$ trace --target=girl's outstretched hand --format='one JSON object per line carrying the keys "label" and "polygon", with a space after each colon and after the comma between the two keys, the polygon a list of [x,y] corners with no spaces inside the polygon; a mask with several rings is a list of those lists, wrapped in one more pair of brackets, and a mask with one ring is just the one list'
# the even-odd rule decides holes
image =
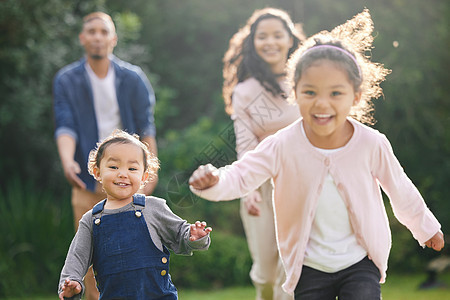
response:
{"label": "girl's outstretched hand", "polygon": [[440,231],[439,231],[430,239],[426,242],[425,243],[426,246],[433,249],[437,251],[440,251],[444,246],[444,237],[442,232]]}
{"label": "girl's outstretched hand", "polygon": [[189,184],[193,187],[198,190],[202,190],[211,187],[216,184],[219,180],[219,176],[217,174],[217,168],[210,164],[206,164],[208,165],[203,165],[198,167],[197,170],[194,171],[189,180]]}
{"label": "girl's outstretched hand", "polygon": [[82,289],[81,285],[79,282],[66,279],[62,287],[62,291],[59,295],[59,299],[62,300],[64,300],[64,297],[70,298],[77,294],[81,293]]}
{"label": "girl's outstretched hand", "polygon": [[211,232],[213,228],[209,227],[205,227],[207,226],[206,222],[204,222],[196,221],[195,224],[191,224],[190,227],[190,241],[194,241],[199,239],[205,236]]}

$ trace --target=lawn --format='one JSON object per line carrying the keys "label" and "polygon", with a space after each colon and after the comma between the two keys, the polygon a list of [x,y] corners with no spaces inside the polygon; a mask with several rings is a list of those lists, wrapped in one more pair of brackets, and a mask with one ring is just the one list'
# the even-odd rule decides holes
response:
{"label": "lawn", "polygon": [[[450,273],[447,273],[439,278],[447,287],[439,289],[421,290],[417,289],[418,285],[425,280],[425,275],[389,275],[386,283],[382,285],[382,294],[383,300],[443,300],[450,299]],[[208,288],[207,282],[205,282],[205,291],[179,289],[179,300],[254,300],[255,295],[253,287],[236,287],[223,289],[209,290]],[[42,300],[53,300],[58,298],[55,296],[48,296],[46,297],[8,298],[4,300],[21,300],[25,299]]]}
{"label": "lawn", "polygon": [[[389,275],[386,283],[382,285],[382,296],[383,300],[443,300],[447,299],[450,300],[450,274],[446,274],[438,279],[447,285],[447,289],[442,289],[418,290],[417,288],[421,282],[425,281],[426,275],[421,275],[410,276],[404,275]],[[222,290],[210,291],[201,291],[179,290],[179,296],[180,300],[255,300],[255,294],[252,287],[243,287],[241,288],[231,288]]]}

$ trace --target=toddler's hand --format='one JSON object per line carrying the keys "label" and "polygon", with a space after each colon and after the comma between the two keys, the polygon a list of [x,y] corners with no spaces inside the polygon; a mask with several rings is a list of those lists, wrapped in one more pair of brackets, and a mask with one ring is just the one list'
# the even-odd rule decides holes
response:
{"label": "toddler's hand", "polygon": [[439,231],[430,239],[426,242],[425,243],[426,246],[433,249],[437,251],[440,251],[444,246],[444,237],[442,232],[440,231]]}
{"label": "toddler's hand", "polygon": [[190,241],[194,241],[199,239],[205,236],[211,232],[213,228],[209,227],[206,228],[207,225],[206,222],[204,222],[196,221],[195,224],[191,224],[190,227]]}
{"label": "toddler's hand", "polygon": [[79,282],[66,279],[62,287],[62,292],[59,294],[59,298],[60,300],[64,300],[64,297],[70,298],[77,294],[81,293],[82,289],[82,288]]}
{"label": "toddler's hand", "polygon": [[206,189],[214,185],[219,181],[219,177],[217,174],[217,168],[216,168],[210,164],[205,165],[199,166],[197,170],[193,172],[189,180],[189,184],[193,187],[198,190],[201,190]]}

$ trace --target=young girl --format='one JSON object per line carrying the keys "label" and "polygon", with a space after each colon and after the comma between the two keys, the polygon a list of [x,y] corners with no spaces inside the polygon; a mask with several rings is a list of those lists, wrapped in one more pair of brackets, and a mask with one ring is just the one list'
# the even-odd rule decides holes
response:
{"label": "young girl", "polygon": [[60,299],[68,298],[79,299],[84,290],[83,277],[92,263],[101,299],[177,299],[177,291],[171,280],[169,273],[169,252],[166,246],[172,249],[175,253],[191,255],[193,250],[207,250],[210,243],[209,233],[213,230],[201,221],[191,225],[173,214],[162,198],[150,197],[136,193],[150,178],[154,177],[159,166],[157,158],[150,153],[146,145],[142,143],[136,135],[132,135],[117,129],[98,145],[97,149],[91,151],[88,164],[89,172],[102,184],[107,197],[84,215],[80,221],[78,230],[70,246],[61,274],[58,294]]}
{"label": "young girl", "polygon": [[[236,139],[236,150],[238,159],[242,157],[245,153],[253,149],[266,137],[297,120],[300,116],[298,109],[293,109],[286,99],[289,90],[285,81],[285,68],[288,57],[292,54],[304,38],[300,26],[296,27],[286,12],[275,8],[265,8],[254,12],[247,22],[230,40],[229,48],[224,57],[224,66],[223,73],[224,77],[223,94],[226,112],[231,115],[233,121]],[[253,284],[256,289],[256,298],[262,300],[285,300],[293,298],[282,290],[281,286],[286,277],[279,256],[276,243],[272,203],[272,186],[269,181],[267,181],[241,199],[241,217],[253,263],[250,274]]]}
{"label": "young girl", "polygon": [[372,41],[372,23],[369,12],[365,10],[347,23],[334,29],[331,33],[323,32],[309,39],[294,55],[290,63],[290,78],[296,100],[300,108],[302,118],[261,142],[255,150],[249,152],[232,165],[217,170],[211,165],[198,167],[190,179],[191,189],[199,196],[212,200],[231,200],[246,194],[271,177],[274,183],[274,208],[278,246],[288,276],[282,287],[298,299],[380,299],[380,283],[385,280],[391,241],[389,226],[383,202],[380,186],[389,197],[396,217],[410,230],[419,243],[439,251],[445,245],[439,223],[427,207],[419,192],[407,176],[396,158],[386,137],[377,131],[362,124],[358,120],[370,121],[371,98],[381,95],[379,84],[388,72],[382,65],[371,63],[361,53],[370,48]]}

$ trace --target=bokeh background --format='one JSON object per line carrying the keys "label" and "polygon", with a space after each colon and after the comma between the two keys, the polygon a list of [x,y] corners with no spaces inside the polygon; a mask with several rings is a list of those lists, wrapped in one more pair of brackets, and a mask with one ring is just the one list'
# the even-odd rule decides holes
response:
{"label": "bokeh background", "polygon": [[[172,256],[171,272],[177,287],[204,288],[207,277],[209,286],[216,288],[250,284],[248,273],[251,264],[238,211],[239,202],[211,203],[191,195],[186,182],[189,175],[201,163],[211,162],[219,167],[236,160],[232,124],[225,112],[221,95],[222,73],[222,59],[230,38],[245,22],[255,9],[271,6],[287,10],[295,22],[302,23],[307,36],[322,30],[330,30],[366,8],[370,10],[375,26],[372,60],[384,63],[392,72],[383,84],[384,96],[375,101],[377,123],[373,126],[387,135],[404,169],[423,195],[428,205],[440,221],[444,232],[450,231],[450,85],[448,72],[450,65],[450,3],[446,0],[344,0],[128,0],[0,0],[0,297],[22,296],[55,292],[60,272],[73,232],[69,186],[64,177],[53,138],[52,81],[58,69],[80,57],[84,53],[78,42],[82,16],[95,10],[103,10],[113,16],[120,39],[114,53],[120,58],[141,66],[148,76],[155,90],[157,101],[155,112],[159,158],[161,162],[160,179],[155,195],[164,198],[175,212],[189,221],[204,220],[214,228],[212,245],[209,251],[189,257]],[[421,248],[406,229],[396,220],[386,199],[393,236],[393,243],[388,272],[424,272],[427,263],[439,255],[431,250]]]}

